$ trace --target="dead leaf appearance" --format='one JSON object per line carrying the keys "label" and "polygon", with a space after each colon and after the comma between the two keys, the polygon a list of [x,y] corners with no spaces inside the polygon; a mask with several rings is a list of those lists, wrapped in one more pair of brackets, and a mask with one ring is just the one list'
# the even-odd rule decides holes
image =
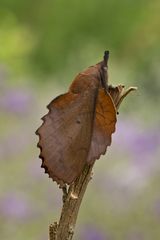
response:
{"label": "dead leaf appearance", "polygon": [[42,160],[42,166],[52,179],[62,186],[65,183],[70,184],[74,182],[78,176],[82,173],[83,169],[86,164],[93,164],[95,160],[99,158],[101,154],[105,154],[107,148],[111,143],[111,135],[115,132],[116,118],[116,106],[122,97],[122,92],[123,86],[113,87],[108,86],[108,66],[107,66],[109,55],[109,51],[105,51],[104,58],[102,62],[90,67],[77,75],[70,87],[68,92],[55,98],[48,106],[49,112],[42,118],[43,123],[35,133],[40,136],[38,146],[40,149],[40,157]]}

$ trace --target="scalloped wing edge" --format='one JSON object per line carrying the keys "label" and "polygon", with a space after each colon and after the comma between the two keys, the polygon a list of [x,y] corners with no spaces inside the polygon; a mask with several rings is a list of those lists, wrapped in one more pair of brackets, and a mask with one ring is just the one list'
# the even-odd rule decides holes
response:
{"label": "scalloped wing edge", "polygon": [[[47,109],[49,110],[47,114],[46,114],[40,119],[43,121],[40,127],[36,130],[35,134],[39,137],[39,142],[38,140],[37,146],[40,150],[39,158],[42,160],[41,168],[44,168],[44,173],[48,174],[49,179],[50,178],[57,183],[60,187],[61,189],[65,184],[65,182],[64,182],[53,174],[51,174],[51,173],[48,169],[44,162],[45,162],[45,160],[42,153],[42,147],[40,143],[41,139],[41,133],[40,135],[39,131],[44,124],[46,120],[45,117],[51,113],[51,111],[50,106],[53,101],[53,100],[47,105]],[[63,95],[61,95],[56,98],[54,100],[61,96]]]}

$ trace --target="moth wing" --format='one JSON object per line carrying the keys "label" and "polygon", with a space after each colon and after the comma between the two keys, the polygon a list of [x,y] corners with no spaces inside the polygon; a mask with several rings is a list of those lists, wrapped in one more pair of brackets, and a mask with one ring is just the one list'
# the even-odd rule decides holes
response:
{"label": "moth wing", "polygon": [[89,164],[93,163],[97,158],[98,160],[101,154],[105,154],[107,147],[110,146],[111,142],[111,134],[115,132],[116,116],[116,111],[115,106],[111,97],[109,93],[106,92],[103,88],[99,88],[98,93],[96,104],[95,117],[91,144],[90,149],[88,156],[87,161]]}
{"label": "moth wing", "polygon": [[39,141],[38,146],[41,150],[40,156],[42,159],[42,166],[52,179],[60,183],[66,183],[70,184],[76,179],[81,172],[87,160],[91,140],[93,125],[95,105],[97,90],[93,88],[92,90],[86,91],[80,94],[74,94],[70,92],[60,96],[55,99],[48,105],[49,113],[42,118],[44,122],[40,128],[36,132],[39,136]]}

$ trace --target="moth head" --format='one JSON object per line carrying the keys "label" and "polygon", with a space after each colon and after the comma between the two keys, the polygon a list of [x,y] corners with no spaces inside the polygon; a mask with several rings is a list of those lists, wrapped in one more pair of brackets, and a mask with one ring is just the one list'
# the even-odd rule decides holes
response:
{"label": "moth head", "polygon": [[103,63],[104,66],[103,67],[105,70],[108,66],[108,62],[109,56],[109,51],[108,50],[104,52],[104,56]]}
{"label": "moth head", "polygon": [[104,52],[104,55],[103,60],[99,63],[98,64],[98,65],[100,76],[101,85],[104,89],[105,87],[106,92],[108,89],[108,62],[109,56],[109,52],[108,50]]}

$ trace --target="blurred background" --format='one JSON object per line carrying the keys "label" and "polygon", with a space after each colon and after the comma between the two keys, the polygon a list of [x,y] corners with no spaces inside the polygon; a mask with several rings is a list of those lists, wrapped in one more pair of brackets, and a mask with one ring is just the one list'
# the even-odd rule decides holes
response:
{"label": "blurred background", "polygon": [[0,239],[9,240],[48,240],[48,225],[59,218],[61,207],[61,193],[56,184],[52,182],[40,167],[42,161],[38,159],[39,151],[36,146],[38,139],[34,132],[41,124],[40,118],[47,113],[46,105],[58,95],[67,91],[69,85],[77,73],[101,60],[103,56],[104,50],[110,50],[109,71],[109,80],[112,85],[121,84],[138,87],[138,91],[131,94],[124,102],[120,110],[116,132],[113,136],[112,145],[108,150],[106,155],[95,163],[93,179],[89,185],[81,206],[74,239],[84,240],[160,240],[160,152],[160,106],[160,13],[160,0],[123,0],[119,1],[111,0],[80,1],[76,0],[38,0],[33,1],[15,0],[0,0],[0,165]]}

